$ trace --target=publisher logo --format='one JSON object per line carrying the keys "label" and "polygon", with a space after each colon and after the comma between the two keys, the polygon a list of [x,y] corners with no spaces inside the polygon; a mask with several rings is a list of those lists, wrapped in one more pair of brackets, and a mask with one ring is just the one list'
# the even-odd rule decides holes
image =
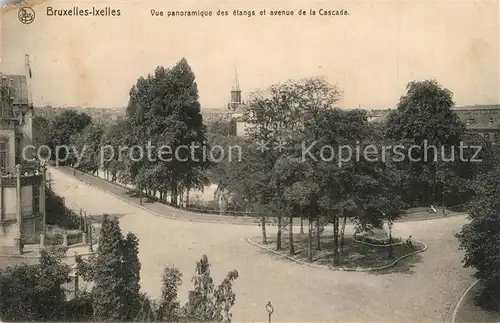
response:
{"label": "publisher logo", "polygon": [[35,17],[35,13],[33,9],[30,7],[24,7],[19,9],[18,16],[19,20],[24,24],[30,24],[34,21]]}

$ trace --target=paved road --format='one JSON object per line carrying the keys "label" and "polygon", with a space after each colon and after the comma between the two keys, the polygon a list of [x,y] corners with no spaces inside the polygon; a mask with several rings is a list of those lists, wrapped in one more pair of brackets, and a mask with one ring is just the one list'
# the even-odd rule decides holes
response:
{"label": "paved road", "polygon": [[421,240],[430,247],[426,252],[409,258],[391,271],[380,273],[336,272],[302,266],[279,259],[262,252],[246,242],[244,238],[261,234],[259,227],[244,225],[228,225],[217,223],[199,223],[174,220],[158,216],[119,199],[96,188],[97,182],[92,187],[52,167],[53,187],[58,194],[65,197],[71,205],[85,209],[91,213],[106,213],[124,215],[119,219],[123,232],[133,231],[140,238],[141,282],[142,290],[155,297],[160,294],[162,271],[165,265],[174,265],[183,271],[185,282],[180,291],[185,299],[197,259],[204,254],[208,255],[216,282],[220,281],[229,270],[238,269],[240,276],[233,287],[237,296],[233,312],[235,321],[267,321],[264,305],[270,300],[275,305],[274,322],[292,321],[297,322],[325,321],[348,322],[383,322],[436,322],[443,321],[452,310],[458,296],[471,283],[470,271],[460,267],[462,253],[457,250],[457,242],[453,236],[466,221],[465,217],[454,217],[421,222],[396,223],[393,230],[395,235],[406,236],[412,234],[415,240]]}

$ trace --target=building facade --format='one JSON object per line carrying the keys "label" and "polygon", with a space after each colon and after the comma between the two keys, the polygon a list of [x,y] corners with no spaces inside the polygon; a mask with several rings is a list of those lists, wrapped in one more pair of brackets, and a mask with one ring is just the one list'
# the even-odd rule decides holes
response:
{"label": "building facade", "polygon": [[8,75],[0,74],[1,81],[0,86],[0,222],[0,251],[6,253],[22,253],[23,244],[39,244],[41,234],[45,232],[45,166],[35,161],[35,153],[33,149],[24,149],[31,146],[33,141],[33,107],[30,101],[27,78],[23,75]]}
{"label": "building facade", "polygon": [[466,130],[479,133],[486,139],[498,144],[500,144],[500,105],[476,105],[472,106],[457,107],[452,109],[466,126]]}

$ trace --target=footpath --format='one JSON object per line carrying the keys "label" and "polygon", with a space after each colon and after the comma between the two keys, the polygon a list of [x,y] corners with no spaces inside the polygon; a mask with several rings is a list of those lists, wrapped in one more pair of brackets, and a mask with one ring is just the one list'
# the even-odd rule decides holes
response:
{"label": "footpath", "polygon": [[62,166],[57,168],[51,167],[48,169],[56,169],[56,170],[75,177],[85,183],[115,196],[118,198],[141,207],[144,209],[163,216],[174,219],[195,222],[230,224],[243,225],[258,225],[259,219],[251,217],[241,216],[215,215],[211,214],[195,213],[156,202],[147,200],[146,198],[143,198],[143,202],[140,206],[140,198],[130,194],[129,190],[123,187],[92,175],[83,173],[79,171],[75,171],[71,168]]}

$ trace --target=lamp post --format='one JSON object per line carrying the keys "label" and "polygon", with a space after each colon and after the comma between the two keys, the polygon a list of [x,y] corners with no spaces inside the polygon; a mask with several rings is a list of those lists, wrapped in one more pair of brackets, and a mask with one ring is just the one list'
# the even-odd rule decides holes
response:
{"label": "lamp post", "polygon": [[273,314],[274,310],[274,309],[270,301],[266,304],[266,309],[268,313],[268,322],[271,323],[271,315]]}

